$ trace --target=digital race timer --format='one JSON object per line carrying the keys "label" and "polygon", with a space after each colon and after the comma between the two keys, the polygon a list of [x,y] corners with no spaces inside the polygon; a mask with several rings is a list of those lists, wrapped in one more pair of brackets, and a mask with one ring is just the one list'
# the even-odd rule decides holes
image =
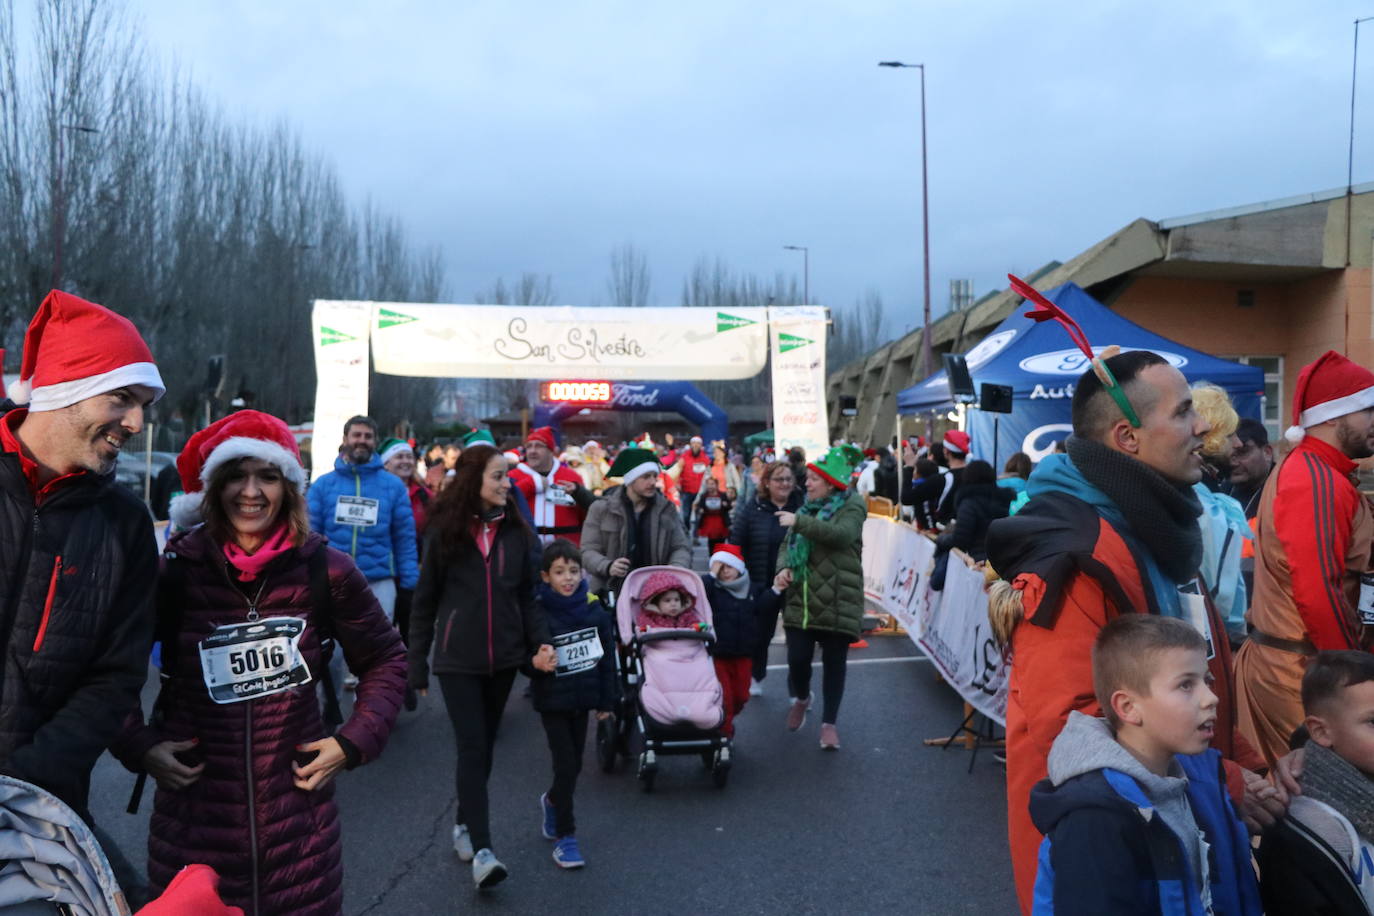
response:
{"label": "digital race timer", "polygon": [[578,402],[585,403],[604,403],[612,400],[612,384],[607,381],[549,381],[540,384],[540,399],[546,403]]}

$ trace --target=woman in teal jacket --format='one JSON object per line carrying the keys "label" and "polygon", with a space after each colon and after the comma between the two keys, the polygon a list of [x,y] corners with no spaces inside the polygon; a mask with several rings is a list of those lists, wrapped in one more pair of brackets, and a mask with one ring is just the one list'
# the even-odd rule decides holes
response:
{"label": "woman in teal jacket", "polygon": [[832,449],[819,461],[806,465],[806,502],[796,513],[778,512],[778,521],[789,532],[779,554],[778,586],[788,589],[783,621],[787,644],[790,690],[793,700],[787,715],[787,727],[794,732],[804,724],[811,701],[811,664],[818,644],[822,652],[824,702],[819,746],[827,750],[839,749],[836,721],[844,688],[848,646],[860,636],[863,614],[862,531],[867,512],[864,500],[847,485],[863,454],[854,446],[844,445]]}

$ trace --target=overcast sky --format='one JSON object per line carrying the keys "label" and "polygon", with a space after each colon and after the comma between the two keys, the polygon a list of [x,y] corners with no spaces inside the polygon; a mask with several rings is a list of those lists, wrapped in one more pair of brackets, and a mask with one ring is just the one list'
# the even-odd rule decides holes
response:
{"label": "overcast sky", "polygon": [[[932,301],[943,312],[951,278],[971,278],[978,296],[1005,285],[1004,274],[1071,257],[1138,217],[1157,219],[1345,186],[1353,19],[1374,13],[1374,3],[1217,0],[1178,2],[796,2],[699,0],[695,3],[285,0],[130,0],[155,53],[177,61],[234,115],[261,122],[284,119],[336,164],[350,192],[402,217],[415,243],[442,248],[452,302],[470,302],[475,291],[525,271],[550,274],[561,303],[605,303],[609,252],[628,241],[646,252],[652,275],[652,304],[677,305],[684,275],[701,255],[762,276],[803,268],[786,244],[810,246],[812,300],[842,308],[871,288],[883,295],[893,333],[919,322],[921,296],[920,71],[878,69],[879,59],[927,63]],[[1374,26],[1364,25],[1354,181],[1374,181]]]}

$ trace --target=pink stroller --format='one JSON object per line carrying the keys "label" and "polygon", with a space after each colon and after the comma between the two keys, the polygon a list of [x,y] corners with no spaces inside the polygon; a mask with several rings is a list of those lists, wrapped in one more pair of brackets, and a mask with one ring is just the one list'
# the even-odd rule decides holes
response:
{"label": "pink stroller", "polygon": [[[679,567],[655,566],[634,570],[626,577],[617,597],[616,609],[619,639],[627,651],[627,669],[624,673],[624,695],[643,739],[638,762],[638,777],[645,791],[652,791],[661,755],[698,754],[720,788],[726,785],[730,764],[730,740],[719,731],[724,717],[722,693],[708,649],[714,641],[711,612],[700,577]],[[692,602],[691,623],[680,627],[652,625],[665,622],[651,614],[647,619],[638,596],[651,578],[668,572]]]}

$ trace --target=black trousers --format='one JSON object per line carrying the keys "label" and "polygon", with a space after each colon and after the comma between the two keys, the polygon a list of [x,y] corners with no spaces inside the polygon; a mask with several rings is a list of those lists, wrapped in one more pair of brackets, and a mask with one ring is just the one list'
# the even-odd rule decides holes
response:
{"label": "black trousers", "polygon": [[491,847],[487,783],[492,769],[493,750],[502,716],[517,670],[509,669],[492,675],[442,674],[437,675],[456,740],[457,754],[456,782],[458,801],[456,823],[467,825],[474,850]]}
{"label": "black trousers", "polygon": [[575,833],[574,804],[573,800],[576,783],[581,770],[588,724],[588,712],[584,710],[573,712],[544,712],[541,716],[553,762],[553,783],[547,794],[556,814],[556,835],[561,838]]}
{"label": "black trousers", "polygon": [[782,603],[780,600],[770,612],[765,612],[758,617],[758,634],[759,638],[752,659],[752,679],[761,682],[766,678],[769,654],[769,648],[776,629],[777,620],[782,609]]}
{"label": "black trousers", "polygon": [[851,637],[841,633],[785,627],[788,662],[788,684],[792,697],[805,699],[811,696],[811,667],[817,645],[821,646],[822,658],[823,723],[835,724],[845,685],[847,655]]}

